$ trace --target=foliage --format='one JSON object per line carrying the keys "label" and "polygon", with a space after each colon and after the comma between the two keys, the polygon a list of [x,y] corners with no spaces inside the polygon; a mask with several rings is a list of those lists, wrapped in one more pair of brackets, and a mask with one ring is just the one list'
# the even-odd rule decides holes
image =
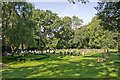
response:
{"label": "foliage", "polygon": [[33,46],[34,44],[34,40],[32,36],[34,35],[32,35],[33,33],[33,27],[34,25],[32,21],[31,20],[31,16],[33,7],[32,4],[24,2],[16,3],[18,2],[3,2],[2,5],[3,3],[2,10],[2,23],[3,31],[2,29],[3,36],[2,34],[3,38],[3,45],[5,46],[9,46],[10,44],[10,46],[18,49],[20,45],[22,45],[22,49],[23,49],[23,45],[28,46]]}
{"label": "foliage", "polygon": [[34,10],[33,13],[32,17],[35,22],[36,22],[36,26],[34,31],[34,35],[36,39],[37,39],[39,43],[38,42],[39,47],[38,45],[39,48],[37,49],[44,49],[49,48],[47,49],[54,48],[55,48],[55,45],[53,44],[52,43],[55,38],[55,36],[54,36],[57,31],[57,30],[60,25],[60,18],[56,15],[58,14],[51,12],[53,11],[47,10],[46,11],[40,10]]}
{"label": "foliage", "polygon": [[76,30],[74,37],[71,41],[72,43],[72,47],[77,48],[87,48],[88,46],[89,38],[87,26],[84,26],[80,27],[80,28]]}
{"label": "foliage", "polygon": [[106,29],[114,32],[114,40],[116,40],[118,46],[119,52],[120,50],[120,36],[119,38],[120,34],[119,36],[120,32],[120,26],[119,28],[120,22],[120,16],[119,18],[120,14],[120,8],[119,4],[120,6],[120,1],[118,2],[100,2],[97,4],[99,5],[94,8],[97,10],[97,14],[99,17],[101,21],[101,25]]}
{"label": "foliage", "polygon": [[[62,18],[59,17],[57,13],[54,13],[50,10],[44,10],[34,9],[34,7],[31,3],[23,2],[18,3],[16,2],[3,2],[2,5],[2,24],[3,30],[2,28],[3,48],[4,46],[6,47],[8,46],[12,48],[12,50],[19,49],[19,48],[23,50],[23,49],[32,48],[36,48],[42,51],[43,51],[46,49],[53,49],[73,48],[116,48],[118,44],[119,43],[115,42],[120,40],[118,38],[119,32],[113,32],[108,30],[105,30],[106,26],[114,27],[114,30],[115,31],[120,29],[115,29],[117,27],[117,22],[115,22],[116,25],[112,24],[112,22],[109,22],[109,19],[105,21],[102,19],[101,18],[105,16],[105,18],[109,18],[110,16],[110,14],[104,15],[105,14],[104,10],[105,11],[109,10],[110,5],[118,6],[118,3],[112,4],[113,3],[107,4],[109,3],[102,3],[98,5],[101,5],[95,8],[98,9],[98,16],[95,16],[92,20],[88,25],[82,25],[83,22],[82,19],[81,19],[76,16],[71,16],[73,17],[66,16]],[[114,17],[117,17],[113,20],[117,21],[116,18],[118,19],[119,14],[119,10]],[[106,5],[107,5],[105,9],[102,11],[101,9]],[[112,14],[111,12],[111,17],[114,13],[113,12],[117,10],[113,10]],[[104,21],[105,23],[104,25],[101,25],[101,23],[103,24]],[[105,25],[108,24],[110,25]]]}
{"label": "foliage", "polygon": [[77,30],[76,29],[74,37],[71,41],[71,45],[75,48],[105,48],[103,49],[108,48],[115,48],[117,46],[115,41],[114,38],[114,33],[110,31],[104,30],[103,26],[100,26],[100,22],[101,22],[98,18],[98,16],[95,16],[92,20],[88,25],[85,25],[81,27]]}
{"label": "foliage", "polygon": [[93,18],[91,23],[89,24],[88,28],[89,28],[90,42],[89,43],[90,47],[95,48],[106,48],[111,47],[111,49],[113,45],[115,48],[115,46],[113,42],[113,33],[109,31],[103,29],[103,26],[100,26],[101,19],[100,21],[98,18],[98,16],[97,16]]}
{"label": "foliage", "polygon": [[62,22],[59,30],[56,34],[55,36],[58,38],[58,43],[57,48],[69,48],[70,47],[69,40],[73,38],[74,34],[74,30],[72,28],[72,21],[70,17],[66,16],[62,18],[61,22]]}
{"label": "foliage", "polygon": [[95,7],[98,12],[97,15],[99,15],[100,20],[101,18],[101,24],[105,27],[103,28],[114,31],[117,31],[115,32],[120,31],[120,26],[119,28],[120,21],[119,23],[120,19],[119,17],[120,15],[120,10],[119,12],[120,8],[120,5],[119,7],[120,3],[120,2],[99,2],[97,7]]}
{"label": "foliage", "polygon": [[72,16],[72,27],[75,31],[76,30],[81,26],[83,22],[81,18],[80,20],[77,16]]}

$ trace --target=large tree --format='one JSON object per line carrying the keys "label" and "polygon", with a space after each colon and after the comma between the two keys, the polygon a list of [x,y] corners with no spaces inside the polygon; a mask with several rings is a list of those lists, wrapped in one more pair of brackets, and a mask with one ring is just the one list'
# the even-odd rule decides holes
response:
{"label": "large tree", "polygon": [[37,9],[38,10],[34,10],[33,12],[33,16],[32,16],[34,21],[36,22],[36,25],[34,33],[35,37],[35,38],[38,42],[38,48],[42,50],[45,49],[55,48],[55,46],[51,46],[54,44],[52,44],[54,39],[55,39],[55,34],[57,31],[60,25],[60,21],[61,23],[59,16],[58,18],[57,14],[52,12],[53,11],[47,10],[46,11]]}
{"label": "large tree", "polygon": [[120,26],[119,28],[120,22],[120,1],[118,2],[99,2],[97,7],[94,8],[97,10],[97,14],[99,17],[100,20],[101,18],[101,25],[106,29],[114,32],[115,33],[114,38],[114,40],[115,38],[118,44],[118,49],[120,52],[120,34],[119,36],[120,32]]}
{"label": "large tree", "polygon": [[73,38],[74,34],[74,30],[72,28],[72,21],[70,17],[66,16],[62,18],[61,21],[62,22],[60,28],[59,26],[59,31],[57,32],[55,36],[58,38],[58,43],[57,48],[70,48],[69,40]]}
{"label": "large tree", "polygon": [[113,33],[110,31],[104,30],[102,25],[101,27],[100,24],[101,20],[98,19],[98,16],[96,16],[92,19],[91,23],[89,23],[88,27],[89,35],[90,39],[89,37],[89,46],[92,48],[105,48],[103,49],[111,48],[115,47],[115,44],[113,38]]}
{"label": "large tree", "polygon": [[3,42],[3,46],[9,46],[13,49],[11,50],[18,49],[21,44],[21,48],[23,51],[23,46],[32,46],[34,44],[33,33],[32,35],[33,31],[33,21],[31,21],[31,20],[33,5],[29,3],[25,2],[18,2],[20,3],[14,2],[3,2],[2,5],[2,29],[3,27],[2,31],[3,35],[2,34]]}
{"label": "large tree", "polygon": [[70,44],[72,48],[88,48],[89,38],[88,30],[88,26],[86,25],[82,26],[78,29],[76,30],[75,31],[74,38],[70,40]]}

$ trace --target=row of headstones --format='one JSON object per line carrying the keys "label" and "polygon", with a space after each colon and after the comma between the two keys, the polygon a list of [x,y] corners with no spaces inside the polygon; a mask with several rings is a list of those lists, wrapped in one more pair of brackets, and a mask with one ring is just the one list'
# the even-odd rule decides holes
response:
{"label": "row of headstones", "polygon": [[[92,51],[95,51],[96,52],[101,50],[97,49],[79,49],[79,53],[85,55],[83,54],[87,54]],[[56,53],[53,49],[52,51],[48,52],[50,51],[46,51],[45,53],[51,53],[55,54]],[[69,52],[72,53],[70,52],[76,53],[76,50],[73,51],[69,50],[68,51],[64,51],[63,53],[67,52],[65,53]],[[62,49],[60,49],[61,53],[62,51]]]}
{"label": "row of headstones", "polygon": [[[33,51],[31,50],[28,51],[26,50],[22,51],[18,51],[14,52],[14,54],[19,55],[24,55],[24,56],[28,54],[41,53],[40,51],[34,50]],[[6,51],[7,52],[5,52],[1,55],[5,55],[8,56],[12,55],[12,54]]]}
{"label": "row of headstones", "polygon": [[[72,56],[79,56],[80,54],[85,55],[85,52],[84,51],[78,52],[75,51],[77,50],[73,51],[63,51],[65,52],[60,51],[59,53],[56,53],[56,51],[53,51],[52,54],[57,55],[55,54],[59,54],[61,56],[71,55]],[[50,54],[49,52],[47,52],[45,53]]]}
{"label": "row of headstones", "polygon": [[[30,51],[25,50],[23,51],[17,51],[14,53],[20,55],[21,54],[22,55],[33,54],[33,53],[38,54],[42,54],[42,53],[41,51],[33,50],[28,50]],[[104,51],[101,49],[80,49],[79,52],[80,54],[84,55],[90,52],[91,51]],[[61,50],[61,54],[63,54],[67,55],[67,53],[70,54],[76,53],[76,50],[73,51],[73,53],[71,50],[63,52]],[[12,55],[10,53],[6,52],[5,51],[3,55]],[[49,51],[48,51],[44,52],[43,53],[50,53]],[[55,51],[51,51],[54,53],[52,54],[56,54],[56,52]]]}

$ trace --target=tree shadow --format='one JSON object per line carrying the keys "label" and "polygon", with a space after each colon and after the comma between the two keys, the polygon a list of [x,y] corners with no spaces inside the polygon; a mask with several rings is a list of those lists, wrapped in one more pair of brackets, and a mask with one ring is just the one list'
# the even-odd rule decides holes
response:
{"label": "tree shadow", "polygon": [[39,65],[33,66],[20,67],[18,68],[11,67],[4,69],[3,69],[2,73],[3,71],[3,78],[112,78],[112,77],[116,78],[120,78],[118,75],[118,70],[119,72],[118,68],[120,68],[118,64],[120,63],[120,60],[116,61],[113,60],[115,59],[112,59],[108,62],[99,63],[94,59],[90,59],[84,58],[76,61],[75,59],[74,61],[74,57],[71,61],[71,59],[61,58],[57,55],[55,56],[56,55],[52,55],[51,54],[50,59],[42,60],[38,62],[41,63],[39,62],[44,62],[44,63]]}

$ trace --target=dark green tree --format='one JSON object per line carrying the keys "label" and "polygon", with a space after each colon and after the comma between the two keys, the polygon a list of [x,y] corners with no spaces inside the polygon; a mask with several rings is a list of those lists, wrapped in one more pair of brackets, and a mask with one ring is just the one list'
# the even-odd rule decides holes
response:
{"label": "dark green tree", "polygon": [[57,32],[55,36],[58,38],[58,43],[57,48],[70,48],[69,40],[73,38],[74,34],[74,30],[72,28],[72,21],[70,17],[66,16],[64,18],[63,17],[61,21],[62,21],[60,28],[59,26],[59,31]]}
{"label": "dark green tree", "polygon": [[10,46],[13,52],[16,48],[17,50],[20,46],[21,44],[21,48],[22,50],[24,49],[23,46],[27,47],[29,46],[33,46],[34,42],[33,36],[32,32],[33,34],[33,29],[34,25],[32,20],[31,22],[31,20],[33,5],[29,3],[25,2],[19,2],[21,3],[13,2],[3,2],[2,5],[3,3],[2,10],[2,29],[3,27],[2,31],[3,35],[2,34],[3,42],[3,46]]}
{"label": "dark green tree", "polygon": [[40,10],[34,10],[33,13],[33,19],[36,23],[35,33],[34,31],[35,35],[34,33],[36,40],[37,38],[38,44],[39,46],[37,47],[41,50],[46,49],[54,48],[56,47],[51,45],[53,45],[52,42],[54,41],[52,41],[55,37],[55,33],[57,32],[59,25],[60,27],[60,21],[61,23],[59,16],[58,18],[57,14],[52,12],[53,11],[47,10],[46,11]]}
{"label": "dark green tree", "polygon": [[120,22],[120,8],[119,4],[120,6],[120,1],[118,2],[99,2],[97,7],[94,8],[97,10],[97,14],[99,17],[100,20],[101,18],[101,25],[106,29],[114,32],[115,33],[114,38],[114,40],[115,38],[118,45],[118,51],[120,51],[120,34],[119,36],[120,32],[120,26],[119,28]]}
{"label": "dark green tree", "polygon": [[71,44],[73,48],[88,48],[89,38],[88,30],[88,26],[86,25],[82,26],[78,29],[76,30],[75,31],[74,38],[70,40],[71,43],[69,44]]}
{"label": "dark green tree", "polygon": [[113,45],[115,48],[113,37],[113,33],[109,31],[103,29],[103,26],[100,26],[100,22],[102,21],[98,19],[98,16],[95,16],[92,20],[90,24],[88,25],[89,35],[90,37],[89,42],[89,46],[93,48],[103,48],[105,49],[109,48],[113,48]]}

